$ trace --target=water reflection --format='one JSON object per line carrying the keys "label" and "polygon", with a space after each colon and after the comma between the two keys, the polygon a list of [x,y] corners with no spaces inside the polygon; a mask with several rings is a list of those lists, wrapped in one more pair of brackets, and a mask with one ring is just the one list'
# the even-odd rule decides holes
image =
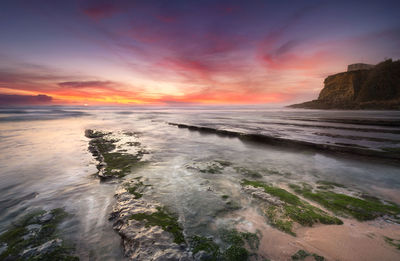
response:
{"label": "water reflection", "polygon": [[[293,125],[300,118],[321,118],[400,119],[400,114],[392,112],[325,112],[241,110],[234,111],[184,110],[169,109],[159,110],[104,110],[100,108],[88,110],[73,108],[70,113],[65,107],[62,111],[39,112],[3,111],[3,120],[0,124],[0,189],[2,196],[0,203],[0,231],[3,232],[7,225],[30,209],[63,207],[74,216],[62,226],[66,236],[76,242],[78,254],[85,260],[123,260],[119,236],[114,232],[108,219],[114,201],[113,196],[118,182],[102,183],[93,175],[96,171],[95,162],[87,150],[88,140],[83,136],[86,128],[97,128],[103,130],[126,130],[138,132],[140,141],[150,152],[149,156],[150,164],[131,175],[145,177],[147,183],[154,185],[151,193],[147,196],[168,206],[178,213],[187,233],[211,233],[218,222],[215,218],[225,207],[226,202],[221,199],[221,195],[229,195],[231,202],[246,208],[250,203],[241,196],[239,183],[243,176],[230,166],[219,174],[202,174],[187,168],[187,164],[195,161],[206,162],[218,159],[228,161],[235,165],[261,171],[266,169],[290,174],[290,176],[266,175],[262,178],[269,182],[280,183],[291,179],[311,182],[320,179],[335,181],[400,203],[400,189],[399,166],[395,163],[386,163],[355,159],[301,150],[292,150],[244,142],[238,139],[194,132],[168,125],[167,122],[184,122],[213,125],[228,129],[265,132],[279,136],[289,136],[294,139],[320,139],[326,141],[333,138],[317,137],[312,132],[320,131],[327,132],[326,128]],[[330,133],[361,136],[366,134],[355,129],[373,127],[350,124],[351,130],[329,129]],[[397,127],[380,127],[393,133],[379,134],[379,137],[394,140],[399,139]],[[353,141],[364,145],[377,146],[376,141],[369,140]],[[340,123],[324,122],[319,121],[319,125],[341,127]],[[34,118],[27,116],[16,121],[16,115],[34,114]]]}

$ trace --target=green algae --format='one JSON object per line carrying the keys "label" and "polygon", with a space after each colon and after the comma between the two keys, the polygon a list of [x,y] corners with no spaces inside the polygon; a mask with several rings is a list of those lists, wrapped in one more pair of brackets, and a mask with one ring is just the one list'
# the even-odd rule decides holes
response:
{"label": "green algae", "polygon": [[210,238],[199,236],[195,236],[191,237],[190,241],[190,245],[191,245],[193,255],[197,254],[198,252],[203,251],[209,254],[209,258],[207,260],[213,261],[218,259],[220,256],[220,249],[218,245]]}
{"label": "green algae", "polygon": [[251,255],[255,255],[255,253],[250,252],[247,248],[253,251],[257,250],[259,246],[259,238],[257,234],[248,232],[241,232],[234,229],[221,229],[219,232],[221,243],[226,246],[223,250],[213,239],[200,236],[193,236],[190,241],[191,248],[194,255],[201,251],[205,251],[207,254],[207,258],[203,260],[215,261],[219,260],[224,261],[243,261],[248,260]]}
{"label": "green algae", "polygon": [[212,163],[205,168],[199,169],[199,171],[203,173],[218,174],[222,173],[222,171],[224,167],[220,165],[215,163]]}
{"label": "green algae", "polygon": [[315,261],[324,261],[325,259],[324,257],[314,253],[310,253],[306,251],[301,249],[291,256],[291,259],[294,260],[303,260],[310,256],[312,256],[313,257]]}
{"label": "green algae", "polygon": [[[0,260],[10,259],[11,260],[73,260],[75,261],[80,259],[71,255],[70,255],[74,248],[68,247],[64,244],[54,247],[51,252],[37,253],[29,257],[23,257],[22,252],[27,249],[37,247],[49,241],[58,237],[58,231],[57,226],[69,215],[62,209],[53,209],[48,213],[53,216],[50,220],[44,221],[39,220],[40,216],[47,212],[40,210],[32,212],[24,216],[13,224],[11,226],[7,231],[0,235],[0,244],[6,244],[7,246],[6,250],[0,254]],[[31,234],[27,227],[34,224],[35,224],[41,227],[34,233]]]}
{"label": "green algae", "polygon": [[138,147],[142,144],[139,142],[127,142],[126,144],[129,146],[134,147]]}
{"label": "green algae", "polygon": [[229,195],[223,195],[220,197],[224,200],[228,199],[229,197]]}
{"label": "green algae", "polygon": [[400,208],[395,204],[387,202],[383,203],[379,199],[365,195],[364,194],[362,199],[344,194],[327,191],[318,190],[314,191],[307,187],[302,187],[295,185],[291,185],[295,192],[306,198],[316,202],[327,209],[339,215],[348,215],[353,217],[360,221],[372,220],[378,217],[386,215],[394,216],[400,214]]}
{"label": "green algae", "polygon": [[141,193],[137,192],[137,191],[141,186],[137,184],[133,185],[135,186],[127,186],[126,188],[129,193],[134,195],[136,200],[137,199],[138,199],[142,197],[144,195]]}
{"label": "green algae", "polygon": [[[109,152],[115,149],[116,147],[116,146],[113,141],[114,140],[109,140],[102,137],[97,137],[99,138],[94,138],[90,140],[89,145],[94,148],[97,148],[100,154],[104,154]],[[97,156],[99,155],[94,155]]]}
{"label": "green algae", "polygon": [[221,239],[223,241],[231,245],[241,246],[245,246],[247,244],[250,248],[250,249],[254,250],[258,249],[260,241],[259,236],[255,233],[237,231],[237,230],[233,229],[227,230],[229,229],[224,229],[220,231]]}
{"label": "green algae", "polygon": [[106,177],[107,176],[115,176],[122,177],[129,173],[133,167],[139,167],[146,163],[144,162],[140,162],[141,158],[142,158],[142,154],[140,154],[134,155],[125,153],[117,152],[113,152],[109,153],[103,153],[104,161],[107,164],[105,169],[104,169]]}
{"label": "green algae", "polygon": [[228,167],[232,165],[233,165],[233,163],[228,161],[222,160],[216,160],[214,161],[220,164],[220,165],[224,167]]}
{"label": "green algae", "polygon": [[[127,153],[123,150],[115,151],[116,147],[115,143],[119,141],[118,139],[111,139],[109,136],[113,133],[109,132],[105,132],[89,130],[85,130],[85,136],[92,139],[89,142],[89,149],[92,153],[95,158],[100,162],[97,167],[98,167],[99,171],[102,171],[101,177],[122,177],[129,173],[132,168],[141,166],[146,163],[141,161],[143,155],[148,152],[143,150],[139,150],[135,155]],[[130,146],[139,146],[142,145],[138,142],[128,142],[127,144]]]}
{"label": "green algae", "polygon": [[178,244],[185,242],[184,236],[182,231],[183,231],[176,218],[169,213],[166,209],[161,207],[157,207],[157,211],[153,213],[149,214],[141,213],[134,214],[129,218],[139,221],[144,221],[146,226],[160,226],[163,230],[168,232],[172,234],[174,238],[174,242]]}
{"label": "green algae", "polygon": [[139,133],[130,131],[126,131],[122,133],[124,134],[124,135],[133,137],[137,137]]}
{"label": "green algae", "polygon": [[105,136],[111,134],[110,132],[105,132],[92,130],[88,129],[89,130],[85,130],[85,136],[88,138],[94,139],[95,138],[100,138]]}
{"label": "green algae", "polygon": [[254,170],[249,169],[244,167],[234,167],[235,171],[245,176],[252,178],[260,178],[263,176],[260,173]]}
{"label": "green algae", "polygon": [[315,182],[321,186],[325,186],[329,189],[332,189],[336,187],[344,188],[346,187],[345,185],[334,182],[323,180],[317,180],[319,181]]}
{"label": "green algae", "polygon": [[[264,192],[280,199],[284,203],[278,206],[270,205],[265,209],[265,213],[271,225],[284,232],[294,236],[296,235],[292,230],[293,222],[297,222],[303,226],[311,226],[316,223],[329,224],[344,224],[341,220],[328,214],[322,210],[309,204],[301,199],[297,196],[289,192],[284,189],[272,186],[259,181],[252,181],[244,179],[246,180],[242,180],[242,186],[252,186],[258,188],[262,188]],[[292,189],[293,186],[300,187],[296,185],[291,185]]]}
{"label": "green algae", "polygon": [[249,253],[247,249],[241,246],[232,245],[228,249],[227,248],[223,254],[223,257],[228,261],[239,261],[248,260],[249,256]]}
{"label": "green algae", "polygon": [[265,172],[269,175],[273,175],[286,177],[287,178],[291,176],[292,174],[288,172],[282,172],[277,170],[265,169]]}
{"label": "green algae", "polygon": [[139,180],[143,177],[137,177],[129,183],[125,183],[124,185],[126,190],[131,194],[135,196],[135,199],[138,199],[142,197],[143,196],[143,192],[146,187],[151,187],[152,185],[145,184],[141,181]]}
{"label": "green algae", "polygon": [[234,229],[224,229],[220,230],[220,238],[224,243],[230,245],[222,254],[225,260],[239,261],[240,260],[248,260],[251,254],[246,247],[247,247],[254,251],[258,249],[260,240],[258,235],[254,233],[246,232],[241,232]]}
{"label": "green algae", "polygon": [[340,225],[344,223],[336,217],[330,216],[318,208],[308,204],[304,203],[303,205],[299,206],[288,205],[284,207],[285,211],[285,214],[298,223],[304,226],[311,226],[316,223],[327,224],[333,224]]}
{"label": "green algae", "polygon": [[188,164],[185,166],[189,169],[195,169],[202,173],[211,174],[221,174],[223,170],[227,167],[231,165],[231,163],[226,161],[216,160],[212,161],[206,162],[194,162],[190,164]]}
{"label": "green algae", "polygon": [[281,213],[280,212],[276,206],[269,206],[265,211],[265,215],[266,215],[268,219],[270,224],[274,227],[282,231],[291,235],[296,236],[296,235],[292,230],[293,222],[291,221]]}
{"label": "green algae", "polygon": [[259,181],[252,181],[245,179],[243,180],[242,181],[242,186],[250,185],[251,186],[258,188],[263,188],[265,192],[273,196],[277,197],[281,200],[289,204],[299,205],[301,202],[300,198],[293,194],[283,189],[276,187],[271,186]]}
{"label": "green algae", "polygon": [[311,255],[309,254],[311,253],[309,253],[304,250],[300,250],[298,251],[293,255],[291,256],[292,260],[302,260]]}
{"label": "green algae", "polygon": [[400,240],[395,239],[388,237],[384,236],[384,238],[385,242],[392,246],[396,247],[399,251],[400,249]]}

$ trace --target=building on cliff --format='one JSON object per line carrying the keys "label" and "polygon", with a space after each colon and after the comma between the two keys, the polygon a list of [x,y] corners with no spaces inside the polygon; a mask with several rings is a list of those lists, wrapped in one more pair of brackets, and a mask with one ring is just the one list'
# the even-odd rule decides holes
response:
{"label": "building on cliff", "polygon": [[347,71],[349,72],[349,71],[366,70],[372,69],[375,65],[360,63],[354,63],[356,64],[352,64],[348,65]]}

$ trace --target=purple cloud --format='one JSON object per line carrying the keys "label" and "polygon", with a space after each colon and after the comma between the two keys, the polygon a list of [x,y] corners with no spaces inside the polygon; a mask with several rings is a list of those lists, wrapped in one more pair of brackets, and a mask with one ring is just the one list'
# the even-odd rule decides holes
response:
{"label": "purple cloud", "polygon": [[0,104],[3,105],[31,105],[48,104],[52,102],[53,98],[50,96],[42,94],[36,95],[37,96],[31,95],[16,95],[4,94],[0,94]]}

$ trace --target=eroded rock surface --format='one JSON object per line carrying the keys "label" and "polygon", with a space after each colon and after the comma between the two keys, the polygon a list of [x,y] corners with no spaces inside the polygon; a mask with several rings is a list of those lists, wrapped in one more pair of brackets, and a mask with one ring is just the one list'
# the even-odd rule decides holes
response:
{"label": "eroded rock surface", "polygon": [[264,189],[259,187],[255,187],[248,185],[243,187],[243,191],[251,195],[255,198],[261,199],[262,200],[272,205],[276,206],[280,206],[284,204],[279,198],[272,196],[264,191]]}
{"label": "eroded rock surface", "polygon": [[97,131],[89,129],[85,131],[85,136],[90,139],[88,149],[99,163],[96,166],[98,170],[97,176],[103,179],[107,179],[115,177],[122,177],[128,174],[133,167],[139,166],[145,162],[142,161],[143,155],[149,153],[143,149],[140,142],[138,142],[137,137],[134,133],[126,132],[109,132]]}
{"label": "eroded rock surface", "polygon": [[[160,204],[146,200],[141,197],[139,198],[127,190],[128,186],[123,184],[116,192],[115,196],[117,201],[113,209],[111,216],[111,220],[113,220],[113,228],[122,236],[125,255],[132,260],[193,260],[184,241],[179,244],[175,243],[176,239],[172,233],[166,231],[162,226],[154,225],[150,225],[145,220],[137,220],[131,217],[138,215],[149,216],[158,214],[162,207]],[[140,184],[140,181],[131,181],[130,187]]]}
{"label": "eroded rock surface", "polygon": [[68,214],[62,209],[54,209],[49,211],[38,211],[30,213],[26,215],[12,225],[7,231],[0,235],[0,260],[61,260],[76,261],[80,259],[72,255],[73,249],[65,244],[63,239],[59,238],[59,232],[57,227]]}

